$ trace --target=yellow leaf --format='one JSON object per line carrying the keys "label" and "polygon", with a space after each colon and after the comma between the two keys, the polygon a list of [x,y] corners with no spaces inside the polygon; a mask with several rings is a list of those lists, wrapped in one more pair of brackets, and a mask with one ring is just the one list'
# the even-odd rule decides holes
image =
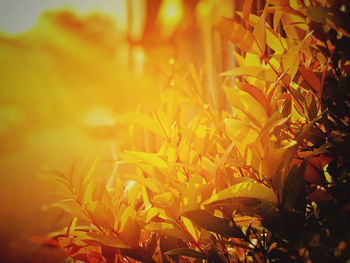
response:
{"label": "yellow leaf", "polygon": [[179,228],[174,226],[172,223],[162,222],[157,222],[148,224],[145,226],[145,230],[151,231],[155,231],[168,235],[175,237],[182,240],[188,240],[188,238]]}
{"label": "yellow leaf", "polygon": [[253,34],[258,44],[259,49],[261,50],[261,54],[263,54],[265,53],[266,41],[266,34],[265,23],[264,14],[262,14],[258,20],[254,28]]}
{"label": "yellow leaf", "polygon": [[287,34],[288,37],[296,41],[301,41],[305,36],[308,29],[305,18],[300,15],[300,14],[288,12],[283,12],[281,17],[283,24],[283,28]]}
{"label": "yellow leaf", "polygon": [[140,215],[143,219],[142,222],[147,223],[149,223],[155,216],[159,215],[158,209],[154,207],[150,206],[140,211]]}
{"label": "yellow leaf", "polygon": [[205,205],[215,202],[222,201],[226,199],[235,198],[239,197],[242,198],[255,198],[261,200],[268,201],[277,204],[277,198],[273,190],[264,185],[259,183],[255,181],[249,181],[247,182],[243,182],[229,187],[222,191],[215,194],[209,199],[202,204]]}
{"label": "yellow leaf", "polygon": [[184,217],[182,217],[184,226],[185,226],[187,230],[195,240],[199,240],[197,239],[199,238],[196,230],[193,224],[188,218]]}
{"label": "yellow leaf", "polygon": [[289,148],[296,144],[296,142],[291,142],[291,143],[280,148],[274,149],[267,151],[262,161],[262,172],[263,176],[269,179],[276,174],[275,173],[275,172],[277,168],[278,168],[282,161],[285,153]]}
{"label": "yellow leaf", "polygon": [[288,52],[283,57],[282,63],[283,67],[283,70],[287,70],[288,68],[287,74],[290,77],[288,81],[292,81],[298,69],[299,65],[299,52],[301,47],[302,46],[298,44],[293,46],[288,50]]}
{"label": "yellow leaf", "polygon": [[266,41],[267,45],[275,51],[275,53],[279,54],[283,54],[285,50],[285,46],[287,45],[285,39],[268,27],[268,29],[266,33]]}
{"label": "yellow leaf", "polygon": [[171,192],[166,192],[155,196],[153,200],[152,201],[154,205],[161,208],[165,208],[172,205],[175,201],[173,196]]}
{"label": "yellow leaf", "polygon": [[164,138],[166,137],[160,126],[159,122],[155,119],[145,114],[138,112],[124,112],[126,113],[121,113],[115,116],[115,122],[121,124],[132,124],[141,126],[141,127],[150,131],[157,135],[158,135]]}
{"label": "yellow leaf", "polygon": [[243,51],[258,54],[260,54],[260,51],[256,43],[255,43],[253,35],[246,29],[237,21],[233,19],[229,19],[225,18],[220,21],[216,26],[217,30],[224,36],[229,39],[232,43]]}
{"label": "yellow leaf", "polygon": [[274,82],[277,76],[272,70],[269,70],[265,68],[256,66],[245,66],[243,67],[237,67],[231,70],[224,72],[219,75],[224,76],[232,76],[230,75],[237,76],[248,76],[255,77],[255,78],[271,82]]}
{"label": "yellow leaf", "polygon": [[253,143],[258,137],[259,136],[258,132],[254,129],[247,123],[243,121],[236,119],[225,119],[226,130],[229,137],[234,143],[240,143],[246,145]]}
{"label": "yellow leaf", "polygon": [[159,183],[151,178],[145,178],[139,175],[125,174],[120,174],[119,176],[124,179],[131,180],[135,181],[143,185],[149,189],[156,194],[161,192]]}
{"label": "yellow leaf", "polygon": [[263,92],[258,88],[257,87],[247,83],[243,82],[234,82],[234,85],[244,92],[248,93],[258,101],[262,106],[266,108],[267,104],[267,101],[265,96]]}
{"label": "yellow leaf", "polygon": [[230,88],[226,86],[225,85],[224,90],[227,98],[230,104],[235,108],[236,108],[245,114],[253,123],[259,127],[262,127],[263,125],[266,121],[268,117],[264,107],[249,94],[240,90],[236,88]]}
{"label": "yellow leaf", "polygon": [[93,186],[93,177],[94,177],[98,161],[99,161],[99,156],[97,156],[90,169],[87,174],[83,177],[81,179],[78,188],[79,186],[79,189],[77,195],[77,201],[82,202],[85,196],[91,197],[92,196]]}
{"label": "yellow leaf", "polygon": [[[266,42],[275,52],[282,55],[285,49],[284,46],[286,46],[286,42],[284,38],[283,38],[277,33],[275,29],[271,28],[268,24],[265,24]],[[257,15],[250,14],[249,19],[249,24],[255,28],[257,24],[260,18],[261,17],[255,16]],[[241,17],[243,16],[242,12],[237,12],[237,14]]]}
{"label": "yellow leaf", "polygon": [[202,157],[201,161],[203,169],[209,173],[210,175],[214,176],[216,174],[216,170],[217,168],[214,162],[213,162],[209,159],[206,157]]}
{"label": "yellow leaf", "polygon": [[152,153],[142,152],[129,151],[125,151],[125,155],[126,154],[129,156],[133,157],[138,160],[142,162],[153,166],[158,168],[159,169],[164,169],[168,168],[168,164],[156,154]]}
{"label": "yellow leaf", "polygon": [[157,207],[162,208],[166,211],[167,215],[169,218],[176,219],[180,214],[180,201],[178,197],[174,192],[165,192],[165,193],[155,196],[153,200],[152,199],[152,204]]}
{"label": "yellow leaf", "polygon": [[84,220],[89,221],[91,221],[90,220],[86,214],[84,212],[81,206],[73,199],[65,199],[52,204],[52,206],[61,208],[70,214]]}
{"label": "yellow leaf", "polygon": [[104,203],[100,202],[89,202],[86,206],[86,210],[93,222],[95,224],[101,227],[103,227],[108,229],[112,229],[114,226],[114,222],[115,220],[114,215],[111,209],[112,208],[107,207]]}
{"label": "yellow leaf", "polygon": [[136,212],[130,207],[126,207],[126,208],[120,219],[119,231],[119,235],[123,242],[131,247],[138,247],[139,239],[141,231],[139,226],[136,220]]}

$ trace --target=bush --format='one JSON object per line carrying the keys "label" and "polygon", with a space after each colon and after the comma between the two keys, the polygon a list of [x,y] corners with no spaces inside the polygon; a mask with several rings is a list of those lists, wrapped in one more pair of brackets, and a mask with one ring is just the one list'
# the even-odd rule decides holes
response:
{"label": "bush", "polygon": [[129,120],[131,124],[147,130],[154,135],[159,146],[155,152],[125,151],[116,165],[116,172],[104,177],[94,173],[96,162],[87,174],[73,172],[68,175],[56,174],[53,178],[66,198],[54,204],[73,216],[71,223],[61,233],[53,233],[47,242],[61,248],[73,259],[91,262],[346,262],[349,257],[347,224],[350,220],[349,183],[350,140],[349,131],[350,110],[349,59],[350,30],[347,21],[350,5],[348,1],[286,1],[270,0],[259,16],[250,13],[249,1],[244,2],[243,12],[236,12],[241,19],[222,18],[214,27],[238,49],[233,53],[238,67],[221,74],[225,78],[222,87],[230,107],[215,107],[201,81],[201,77],[191,68],[187,74],[174,73],[163,95],[163,106],[152,116],[136,111],[117,116],[118,121]]}

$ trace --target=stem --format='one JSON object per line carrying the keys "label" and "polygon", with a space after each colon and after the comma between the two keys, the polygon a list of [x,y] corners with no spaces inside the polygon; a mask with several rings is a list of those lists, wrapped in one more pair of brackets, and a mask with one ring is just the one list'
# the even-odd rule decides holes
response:
{"label": "stem", "polygon": [[200,250],[201,253],[205,254],[205,253],[202,248],[201,248],[199,244],[188,231],[183,225],[181,221],[178,219],[175,220],[175,221],[180,228],[190,240],[193,245]]}
{"label": "stem", "polygon": [[69,236],[70,231],[74,218],[75,217],[73,217],[68,225],[65,235],[65,238],[68,238]]}
{"label": "stem", "polygon": [[159,117],[157,113],[155,113],[155,116],[160,125],[163,132],[168,141],[170,141],[170,138],[167,133]]}
{"label": "stem", "polygon": [[230,259],[229,261],[228,251],[220,235],[216,234],[217,239],[218,239],[223,250],[224,254],[228,261],[229,263]]}
{"label": "stem", "polygon": [[266,250],[266,245],[265,232],[266,234],[264,227],[263,230],[263,244],[262,249],[264,260],[265,263],[267,263]]}
{"label": "stem", "polygon": [[[303,109],[303,107],[300,101],[299,100],[291,90],[289,86],[290,85],[287,85],[283,84],[283,86],[292,96],[296,101],[301,108]],[[262,54],[263,59],[268,63],[273,70],[278,77],[280,75],[265,55],[266,54]],[[283,74],[284,76],[283,72],[281,75]]]}

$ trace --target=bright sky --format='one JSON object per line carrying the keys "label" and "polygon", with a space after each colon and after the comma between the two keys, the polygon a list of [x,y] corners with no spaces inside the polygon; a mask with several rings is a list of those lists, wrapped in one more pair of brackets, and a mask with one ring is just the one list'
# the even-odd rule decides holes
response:
{"label": "bright sky", "polygon": [[68,8],[75,10],[81,14],[86,14],[90,12],[97,11],[101,13],[108,14],[116,23],[120,28],[125,28],[126,24],[126,7],[125,3],[129,0],[0,0],[0,32],[4,32],[12,34],[20,33],[29,29],[36,23],[37,19],[42,12],[47,9]]}

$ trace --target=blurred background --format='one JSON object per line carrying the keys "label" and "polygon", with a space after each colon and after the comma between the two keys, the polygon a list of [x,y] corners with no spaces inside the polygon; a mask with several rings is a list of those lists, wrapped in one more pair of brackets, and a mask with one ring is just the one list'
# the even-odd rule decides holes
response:
{"label": "blurred background", "polygon": [[175,70],[181,73],[187,71],[191,62],[198,71],[205,68],[205,87],[214,104],[219,102],[220,94],[218,73],[233,66],[230,54],[232,47],[211,27],[221,16],[232,17],[235,7],[234,0],[31,0],[0,0],[0,198],[1,202],[0,219],[0,262],[62,262],[64,255],[48,247],[41,247],[31,240],[33,236],[44,235],[65,225],[67,220],[60,210],[48,206],[55,198],[43,177],[46,172],[53,170],[66,173],[74,163],[90,165],[95,156],[100,155],[99,173],[109,172],[118,153],[136,141],[128,137],[128,130],[114,117],[119,113],[139,108],[150,113],[159,107],[161,91],[168,85]]}

